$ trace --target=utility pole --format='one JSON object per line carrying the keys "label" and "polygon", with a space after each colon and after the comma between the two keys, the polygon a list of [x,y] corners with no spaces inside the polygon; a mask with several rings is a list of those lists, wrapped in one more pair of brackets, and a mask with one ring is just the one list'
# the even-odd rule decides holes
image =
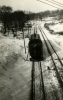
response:
{"label": "utility pole", "polygon": [[25,52],[26,54],[26,50],[25,41],[24,31],[23,29],[23,33],[24,45]]}
{"label": "utility pole", "polygon": [[29,34],[29,24],[28,26],[28,36]]}
{"label": "utility pole", "polygon": [[28,22],[28,35],[30,36],[31,31],[31,27],[32,27],[30,22],[29,24]]}

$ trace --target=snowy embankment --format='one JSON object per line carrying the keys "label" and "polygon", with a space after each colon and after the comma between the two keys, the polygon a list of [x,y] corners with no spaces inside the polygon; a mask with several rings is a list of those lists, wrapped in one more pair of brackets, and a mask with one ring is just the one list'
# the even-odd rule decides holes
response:
{"label": "snowy embankment", "polygon": [[28,47],[27,49],[29,39],[27,38],[25,38],[26,52],[26,53],[25,55],[24,42],[22,38],[20,39],[15,38],[5,37],[0,34],[0,100],[18,100],[16,99],[20,100],[23,99],[21,100],[26,100],[24,99],[28,100],[28,98],[30,87],[29,89],[31,74],[31,62],[30,62],[25,59],[27,59],[27,55],[28,49],[27,51]]}
{"label": "snowy embankment", "polygon": [[44,24],[45,27],[49,32],[52,36],[52,37],[56,38],[54,40],[63,51],[63,23],[59,20],[52,20],[50,21],[46,21],[48,22]]}
{"label": "snowy embankment", "polygon": [[57,23],[57,24],[49,26],[52,31],[53,29],[56,34],[58,32],[61,36],[60,32],[63,32],[63,23]]}
{"label": "snowy embankment", "polygon": [[[0,70],[2,66],[5,70],[6,69],[5,66],[6,68],[5,64],[6,66],[8,62],[8,60],[12,59],[13,60],[14,58],[15,62],[18,57],[16,56],[21,56],[22,60],[25,60],[27,56],[27,54],[25,54],[24,47],[24,43],[23,39],[18,39],[7,37],[5,37],[0,34],[0,67],[1,65]],[[28,38],[26,38],[25,41],[26,45],[25,43],[26,46],[26,50],[27,48],[28,42]]]}

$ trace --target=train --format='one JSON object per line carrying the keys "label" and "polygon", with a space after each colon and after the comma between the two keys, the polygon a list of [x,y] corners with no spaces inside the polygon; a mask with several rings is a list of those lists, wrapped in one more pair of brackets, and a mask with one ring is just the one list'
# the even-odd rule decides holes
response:
{"label": "train", "polygon": [[38,34],[32,34],[29,39],[29,53],[31,57],[30,59],[34,60],[35,61],[39,61],[43,60],[43,47],[42,42],[40,38],[40,35]]}

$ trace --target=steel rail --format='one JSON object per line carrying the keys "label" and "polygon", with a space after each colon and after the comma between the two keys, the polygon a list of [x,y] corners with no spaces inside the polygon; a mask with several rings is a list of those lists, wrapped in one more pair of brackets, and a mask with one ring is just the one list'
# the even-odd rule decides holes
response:
{"label": "steel rail", "polygon": [[62,66],[63,66],[63,64],[61,60],[60,59],[60,58],[55,50],[50,42],[45,34],[43,30],[42,30],[44,34],[52,48],[58,58],[58,59]]}
{"label": "steel rail", "polygon": [[61,86],[62,88],[63,86],[63,82],[58,71],[56,64],[53,57],[48,45],[45,39],[43,34],[41,33],[43,32],[40,26],[39,29],[44,40],[49,54],[50,54],[52,60],[55,68],[56,70],[56,72],[57,78]]}
{"label": "steel rail", "polygon": [[40,61],[40,66],[38,67],[40,67],[41,79],[42,85],[41,83],[42,86],[43,98],[40,99],[43,100],[41,99],[46,100],[45,92],[44,83],[43,75],[41,63]]}

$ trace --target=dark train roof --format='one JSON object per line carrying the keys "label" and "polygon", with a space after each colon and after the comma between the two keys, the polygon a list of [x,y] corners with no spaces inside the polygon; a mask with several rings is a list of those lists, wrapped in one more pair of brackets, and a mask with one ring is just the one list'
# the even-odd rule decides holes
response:
{"label": "dark train roof", "polygon": [[40,39],[40,35],[38,34],[33,34],[30,36],[30,40],[36,39]]}

